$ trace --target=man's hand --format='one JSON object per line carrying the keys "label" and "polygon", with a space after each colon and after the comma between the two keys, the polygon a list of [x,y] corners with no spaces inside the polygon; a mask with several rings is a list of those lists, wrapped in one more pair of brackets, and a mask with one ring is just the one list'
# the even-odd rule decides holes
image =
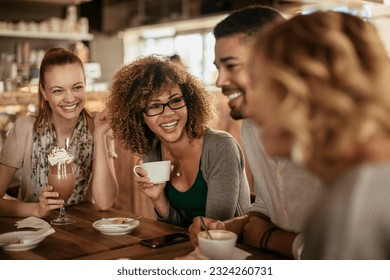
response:
{"label": "man's hand", "polygon": [[260,248],[260,241],[263,236],[265,232],[271,228],[276,227],[272,223],[265,220],[260,217],[256,216],[250,216],[249,221],[245,226],[243,243],[256,248]]}
{"label": "man's hand", "polygon": [[[193,246],[195,249],[198,245],[198,239],[197,237],[198,233],[204,230],[201,226],[200,218],[196,216],[193,220],[193,222],[190,226],[188,230],[189,230],[190,239]],[[221,230],[226,229],[224,225],[221,221],[215,220],[208,218],[204,218],[205,223],[208,228],[208,229],[213,230],[217,229]]]}

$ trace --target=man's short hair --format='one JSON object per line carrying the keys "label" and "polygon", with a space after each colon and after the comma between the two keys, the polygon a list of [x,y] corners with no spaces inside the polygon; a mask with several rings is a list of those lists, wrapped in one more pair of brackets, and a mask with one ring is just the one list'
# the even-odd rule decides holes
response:
{"label": "man's short hair", "polygon": [[252,5],[239,10],[233,12],[215,26],[213,33],[214,33],[215,39],[243,33],[247,36],[251,36],[257,33],[267,24],[275,20],[282,20],[284,19],[280,13],[276,10],[270,7],[258,5]]}

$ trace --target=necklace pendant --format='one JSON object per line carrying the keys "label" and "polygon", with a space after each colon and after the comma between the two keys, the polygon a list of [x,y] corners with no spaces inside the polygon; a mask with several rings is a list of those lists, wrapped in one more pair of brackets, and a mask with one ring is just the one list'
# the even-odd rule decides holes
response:
{"label": "necklace pendant", "polygon": [[178,170],[176,173],[177,178],[178,177],[182,176],[181,175],[181,174]]}

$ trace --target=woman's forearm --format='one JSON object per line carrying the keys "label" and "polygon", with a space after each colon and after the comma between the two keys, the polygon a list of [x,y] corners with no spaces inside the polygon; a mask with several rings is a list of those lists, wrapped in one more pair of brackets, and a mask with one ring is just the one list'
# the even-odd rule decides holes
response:
{"label": "woman's forearm", "polygon": [[162,194],[158,199],[152,200],[152,202],[157,213],[160,217],[165,218],[168,216],[169,212],[169,204],[164,194]]}
{"label": "woman's forearm", "polygon": [[24,217],[35,216],[41,218],[45,217],[45,215],[42,215],[38,210],[38,203],[34,202],[26,203],[27,202],[22,202],[18,200],[4,199],[5,198],[1,199],[0,200],[0,210],[1,216],[20,217]]}
{"label": "woman's forearm", "polygon": [[118,184],[116,178],[113,160],[109,155],[106,143],[106,136],[95,136],[95,155],[93,160],[92,177],[92,194],[94,201],[98,208],[102,210],[106,210],[113,206],[118,190]]}

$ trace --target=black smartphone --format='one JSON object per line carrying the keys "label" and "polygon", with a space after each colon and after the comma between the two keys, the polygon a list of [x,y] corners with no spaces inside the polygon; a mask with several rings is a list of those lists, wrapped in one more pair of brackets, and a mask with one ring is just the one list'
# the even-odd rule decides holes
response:
{"label": "black smartphone", "polygon": [[157,248],[169,245],[187,241],[189,240],[189,238],[188,234],[182,233],[172,233],[174,234],[169,234],[167,235],[149,239],[143,240],[142,239],[140,243],[145,246],[152,248]]}

